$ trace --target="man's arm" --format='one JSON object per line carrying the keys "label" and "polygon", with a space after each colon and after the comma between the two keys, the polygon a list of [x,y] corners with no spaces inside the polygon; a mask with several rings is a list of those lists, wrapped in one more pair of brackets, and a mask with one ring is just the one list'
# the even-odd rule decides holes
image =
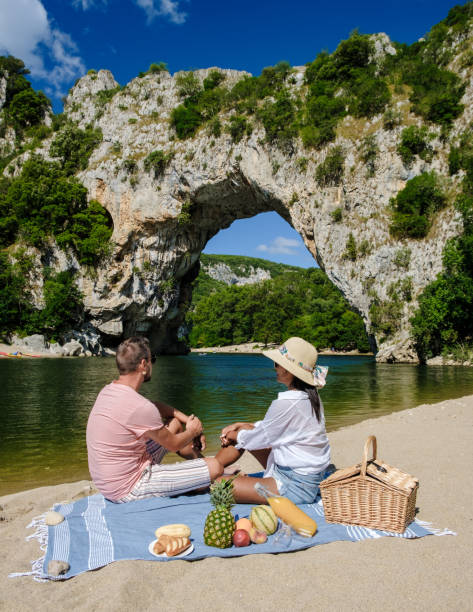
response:
{"label": "man's arm", "polygon": [[189,417],[180,411],[169,405],[163,402],[157,401],[154,402],[160,413],[162,417],[167,419],[176,418],[180,423],[187,424]]}
{"label": "man's arm", "polygon": [[158,443],[171,452],[177,452],[189,444],[194,438],[202,433],[202,425],[199,419],[192,415],[186,418],[186,430],[176,434],[172,433],[167,427],[163,427],[157,430],[148,430],[144,435]]}

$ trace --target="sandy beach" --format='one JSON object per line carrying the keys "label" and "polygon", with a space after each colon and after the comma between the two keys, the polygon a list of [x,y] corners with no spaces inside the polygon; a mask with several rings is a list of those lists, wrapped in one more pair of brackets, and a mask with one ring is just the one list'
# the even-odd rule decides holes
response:
{"label": "sandy beach", "polygon": [[[294,553],[275,555],[252,555],[231,559],[213,558],[192,562],[182,560],[166,563],[139,561],[121,561],[63,582],[36,583],[31,577],[7,578],[9,572],[29,571],[31,560],[41,556],[37,540],[24,541],[31,531],[24,529],[32,518],[48,510],[54,503],[74,499],[94,492],[88,481],[46,487],[0,497],[0,528],[3,552],[0,563],[0,611],[51,610],[125,611],[132,610],[276,610],[471,610],[473,583],[471,572],[472,528],[472,460],[473,400],[473,395],[428,405],[366,421],[331,433],[332,457],[337,468],[359,463],[365,438],[374,433],[378,441],[378,457],[418,477],[420,481],[417,503],[420,518],[439,528],[448,527],[459,535],[440,537],[430,536],[416,540],[388,538],[358,542],[337,542]],[[253,458],[245,455],[240,462],[248,472],[259,467]]]}
{"label": "sandy beach", "polygon": [[[265,348],[261,343],[254,342],[248,343],[233,345],[199,348],[192,348],[190,352],[203,354],[212,353],[224,353],[231,354],[235,353],[244,354],[261,354],[266,349],[271,348],[275,348],[279,345],[269,345]],[[356,350],[348,351],[334,351],[327,349],[322,349],[318,351],[320,355],[371,355],[374,353],[360,353]]]}

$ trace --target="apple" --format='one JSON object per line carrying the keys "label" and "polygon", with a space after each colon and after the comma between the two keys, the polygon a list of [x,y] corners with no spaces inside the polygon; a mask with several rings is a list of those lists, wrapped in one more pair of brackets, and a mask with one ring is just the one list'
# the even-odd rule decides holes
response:
{"label": "apple", "polygon": [[238,529],[234,532],[233,537],[233,542],[235,546],[240,547],[248,546],[250,543],[250,536],[248,532],[246,530],[242,529]]}
{"label": "apple", "polygon": [[253,527],[253,528],[250,529],[249,534],[251,541],[256,544],[261,544],[267,541],[267,537],[268,537],[266,533],[257,529]]}

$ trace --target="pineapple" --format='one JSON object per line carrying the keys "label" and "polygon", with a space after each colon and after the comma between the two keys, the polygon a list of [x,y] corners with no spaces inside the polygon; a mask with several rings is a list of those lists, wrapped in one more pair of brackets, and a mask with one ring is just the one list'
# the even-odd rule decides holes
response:
{"label": "pineapple", "polygon": [[206,519],[204,530],[204,540],[206,545],[221,548],[231,547],[233,534],[235,530],[235,519],[229,509],[234,505],[233,486],[232,481],[235,477],[227,480],[223,479],[212,484],[210,488],[210,500],[215,509],[210,512]]}

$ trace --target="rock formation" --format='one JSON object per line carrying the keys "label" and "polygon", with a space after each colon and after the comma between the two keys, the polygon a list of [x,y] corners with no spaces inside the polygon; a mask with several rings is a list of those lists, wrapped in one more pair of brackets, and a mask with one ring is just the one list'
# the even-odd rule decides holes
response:
{"label": "rock formation", "polygon": [[[446,240],[462,231],[460,217],[451,205],[439,212],[426,239],[401,241],[389,235],[390,201],[412,177],[431,169],[447,177],[449,145],[440,138],[440,128],[433,128],[436,136],[430,144],[434,152],[431,162],[417,158],[407,169],[396,150],[404,126],[422,124],[421,119],[411,112],[407,94],[398,94],[393,100],[403,122],[392,130],[384,129],[381,114],[369,120],[346,116],[337,127],[337,141],[319,150],[305,149],[300,139],[295,138],[290,154],[266,142],[264,128],[256,121],[251,134],[235,144],[225,130],[216,138],[204,125],[191,140],[178,140],[170,124],[170,113],[181,101],[174,76],[165,71],[136,78],[101,105],[96,93],[119,86],[108,70],[83,76],[67,95],[65,114],[84,128],[88,123],[101,128],[104,140],[91,155],[87,169],[78,174],[92,199],[98,200],[109,212],[114,222],[114,252],[92,276],[82,273],[79,285],[84,294],[88,320],[109,342],[134,333],[148,334],[155,350],[171,353],[186,350],[177,335],[190,299],[191,284],[198,272],[200,254],[211,237],[237,219],[252,217],[262,212],[276,211],[298,231],[315,260],[363,318],[381,361],[417,361],[409,331],[409,320],[416,305],[416,297],[442,269],[442,250]],[[413,300],[403,305],[397,333],[388,340],[371,330],[370,307],[373,295],[388,301],[388,286],[410,277]],[[336,145],[344,149],[343,178],[338,186],[320,186],[314,172]],[[471,67],[460,69],[454,61],[451,66],[468,84],[462,101],[466,109],[454,126],[452,134],[461,132],[473,120]],[[369,176],[360,152],[361,139],[371,134],[378,148],[374,171]],[[145,169],[144,159],[156,149],[170,155],[170,160],[160,174]],[[293,92],[303,88],[304,67],[296,67],[289,87]],[[363,250],[354,260],[345,256],[350,233]],[[225,87],[230,87],[246,73],[223,69]],[[395,52],[386,37],[377,38],[377,53]],[[194,71],[201,83],[212,69]],[[232,112],[220,116],[224,124]]]}

